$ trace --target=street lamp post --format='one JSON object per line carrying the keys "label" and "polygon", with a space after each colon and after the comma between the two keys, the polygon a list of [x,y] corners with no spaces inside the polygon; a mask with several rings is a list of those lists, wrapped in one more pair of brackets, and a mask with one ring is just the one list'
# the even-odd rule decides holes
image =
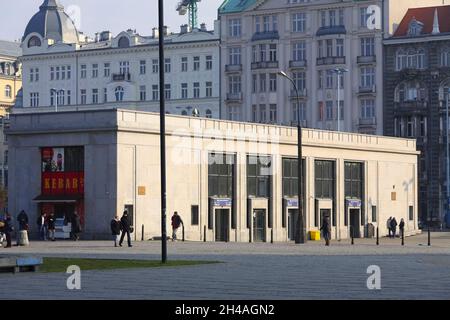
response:
{"label": "street lamp post", "polygon": [[51,91],[55,93],[55,112],[58,112],[58,98],[60,93],[65,91],[62,89],[59,90],[55,88],[52,88]]}
{"label": "street lamp post", "polygon": [[302,244],[306,243],[307,239],[306,234],[306,217],[303,211],[303,198],[302,196],[303,192],[302,171],[303,173],[302,154],[302,130],[300,116],[300,103],[299,94],[297,86],[294,80],[290,77],[283,71],[279,71],[277,74],[289,80],[293,85],[294,89],[296,93],[297,101],[297,122],[298,144],[298,217],[296,226],[295,239],[295,244]]}
{"label": "street lamp post", "polygon": [[162,262],[164,265],[167,261],[167,241],[166,218],[167,217],[166,210],[166,155],[165,122],[165,90],[164,47],[164,0],[158,0],[159,31],[159,70],[160,78],[159,76],[160,96],[160,144],[161,188],[161,220]]}
{"label": "street lamp post", "polygon": [[333,69],[332,71],[337,74],[337,118],[337,131],[340,131],[340,114],[341,110],[340,105],[340,93],[341,87],[340,89],[341,83],[341,77],[344,73],[349,72],[349,70],[345,68],[335,68],[337,69]]}

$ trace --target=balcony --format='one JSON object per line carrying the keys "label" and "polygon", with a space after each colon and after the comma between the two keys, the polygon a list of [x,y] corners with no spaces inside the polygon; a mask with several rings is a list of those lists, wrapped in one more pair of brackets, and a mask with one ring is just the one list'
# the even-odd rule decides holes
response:
{"label": "balcony", "polygon": [[229,64],[225,66],[225,72],[229,73],[242,72],[242,64],[238,64],[234,65]]}
{"label": "balcony", "polygon": [[359,121],[359,127],[376,127],[377,123],[376,118],[374,117],[370,118],[360,118]]}
{"label": "balcony", "polygon": [[297,61],[291,60],[289,63],[289,68],[292,69],[299,69],[306,68],[307,66],[307,61],[305,60],[301,60]]}
{"label": "balcony", "polygon": [[242,102],[242,96],[243,98],[242,92],[238,93],[227,93],[226,101],[229,102]]}
{"label": "balcony", "polygon": [[278,61],[267,61],[263,62],[256,62],[251,64],[251,68],[252,70],[263,69],[277,69],[279,68],[279,64]]}
{"label": "balcony", "polygon": [[376,63],[376,56],[374,55],[370,55],[372,56],[358,56],[357,59],[357,63],[360,64],[369,64]]}
{"label": "balcony", "polygon": [[[299,98],[301,99],[305,99],[307,96],[307,89],[305,88],[301,89],[298,89]],[[297,99],[297,94],[295,90],[293,88],[290,93],[290,99],[295,100]]]}
{"label": "balcony", "polygon": [[340,25],[336,26],[330,26],[320,27],[315,35],[320,36],[333,35],[346,34],[346,29],[344,25]]}
{"label": "balcony", "polygon": [[410,101],[395,102],[395,107],[396,111],[403,111],[411,113],[418,113],[426,111],[428,107],[428,102],[425,100],[408,100]]}
{"label": "balcony", "polygon": [[346,58],[344,57],[325,57],[321,58],[317,58],[317,66],[328,65],[345,64],[346,62]]}
{"label": "balcony", "polygon": [[373,86],[360,86],[358,92],[358,94],[372,94],[376,93],[376,85],[371,85]]}
{"label": "balcony", "polygon": [[120,81],[131,81],[131,74],[129,73],[123,73],[125,74],[119,73],[121,74],[113,74],[112,76],[112,80],[117,82]]}
{"label": "balcony", "polygon": [[266,31],[264,32],[257,32],[253,35],[252,40],[253,41],[272,40],[279,40],[279,35],[278,31]]}

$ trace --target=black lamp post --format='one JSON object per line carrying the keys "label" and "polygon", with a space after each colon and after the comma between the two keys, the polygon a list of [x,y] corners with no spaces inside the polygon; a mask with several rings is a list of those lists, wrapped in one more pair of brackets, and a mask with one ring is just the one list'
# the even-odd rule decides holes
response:
{"label": "black lamp post", "polygon": [[303,170],[302,157],[302,129],[300,119],[300,113],[299,94],[297,86],[294,80],[290,77],[283,71],[279,71],[277,74],[289,80],[293,85],[297,98],[297,109],[298,117],[297,122],[298,144],[298,217],[296,226],[295,237],[295,244],[303,244],[307,242],[306,231],[306,217],[303,211],[303,201],[302,191],[303,187],[302,174]]}
{"label": "black lamp post", "polygon": [[161,230],[162,252],[162,263],[167,263],[167,241],[166,218],[166,150],[165,127],[165,72],[164,65],[165,61],[164,54],[164,11],[163,0],[158,0],[159,26],[159,72],[160,76],[159,80],[160,92],[160,142],[161,180]]}

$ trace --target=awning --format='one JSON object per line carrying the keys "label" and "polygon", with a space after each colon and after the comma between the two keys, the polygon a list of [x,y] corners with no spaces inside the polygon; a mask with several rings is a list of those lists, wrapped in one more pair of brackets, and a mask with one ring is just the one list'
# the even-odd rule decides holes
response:
{"label": "awning", "polygon": [[74,203],[84,198],[80,195],[41,195],[33,199],[34,202],[41,203],[49,202],[52,203]]}

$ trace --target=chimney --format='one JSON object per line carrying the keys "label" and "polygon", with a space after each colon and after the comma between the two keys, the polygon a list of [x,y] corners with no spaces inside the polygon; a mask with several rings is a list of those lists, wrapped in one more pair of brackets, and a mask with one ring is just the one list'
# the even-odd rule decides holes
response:
{"label": "chimney", "polygon": [[110,41],[112,39],[112,35],[110,31],[103,31],[100,35],[100,41]]}
{"label": "chimney", "polygon": [[180,33],[183,34],[188,33],[188,25],[186,24],[182,25],[181,25],[180,29]]}
{"label": "chimney", "polygon": [[99,42],[100,40],[100,35],[97,31],[97,33],[95,33],[95,42]]}
{"label": "chimney", "polygon": [[154,27],[156,28],[152,28],[152,37],[155,39],[159,37],[159,32],[158,28]]}
{"label": "chimney", "polygon": [[207,31],[207,28],[206,23],[202,23],[200,26],[200,30],[203,31]]}
{"label": "chimney", "polygon": [[163,28],[164,32],[164,34],[163,32],[164,36],[170,35],[169,34],[169,27],[168,26],[164,26],[164,30]]}

